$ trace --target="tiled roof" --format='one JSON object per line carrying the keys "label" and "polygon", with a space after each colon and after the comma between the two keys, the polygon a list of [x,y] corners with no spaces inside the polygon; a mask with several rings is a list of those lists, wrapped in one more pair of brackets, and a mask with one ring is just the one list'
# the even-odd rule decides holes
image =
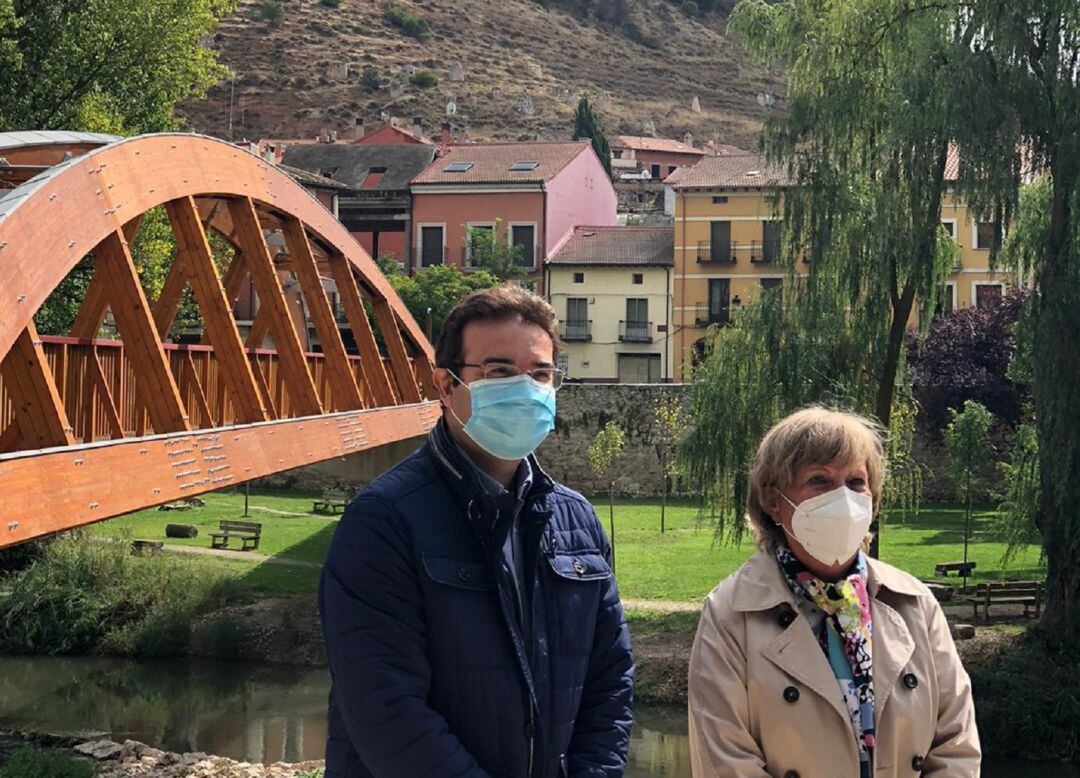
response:
{"label": "tiled roof", "polygon": [[734,155],[745,155],[753,152],[730,144],[721,143],[713,141],[707,141],[702,145],[706,153],[721,155],[725,156]]}
{"label": "tiled roof", "polygon": [[92,144],[105,145],[121,140],[120,136],[105,134],[63,131],[15,131],[17,132],[0,133],[0,149],[7,149],[26,146],[37,146],[61,143],[68,144]]}
{"label": "tiled roof", "polygon": [[674,187],[679,190],[694,189],[751,189],[783,187],[789,185],[790,180],[784,170],[772,166],[768,166],[760,155],[753,154],[722,156],[706,156],[678,180]]}
{"label": "tiled roof", "polygon": [[679,166],[671,173],[663,179],[664,183],[668,185],[676,185],[688,176],[693,167],[694,166]]}
{"label": "tiled roof", "polygon": [[344,190],[349,190],[348,186],[336,180],[310,172],[306,170],[283,164],[278,164],[277,167],[301,184],[325,189]]}
{"label": "tiled roof", "polygon": [[650,151],[704,156],[706,152],[673,139],[648,137],[644,136],[628,136],[622,135],[613,137],[610,141],[611,148],[628,148],[641,151]]}
{"label": "tiled roof", "polygon": [[579,226],[556,253],[547,262],[556,265],[662,266],[672,266],[674,255],[674,230],[672,226],[660,227]]}
{"label": "tiled roof", "polygon": [[434,156],[435,147],[424,144],[357,145],[339,143],[333,144],[324,143],[291,146],[285,149],[283,160],[284,164],[339,181],[351,189],[360,189],[373,168],[386,168],[377,186],[371,188],[377,191],[399,191],[408,189],[410,180],[430,163]]}
{"label": "tiled roof", "polygon": [[[589,140],[575,141],[496,143],[449,145],[434,162],[413,179],[412,184],[538,183],[549,181],[578,155],[591,149]],[[539,162],[535,168],[511,172],[510,167],[518,162]],[[447,172],[447,167],[456,163],[462,167],[471,162],[467,170],[459,172]]]}

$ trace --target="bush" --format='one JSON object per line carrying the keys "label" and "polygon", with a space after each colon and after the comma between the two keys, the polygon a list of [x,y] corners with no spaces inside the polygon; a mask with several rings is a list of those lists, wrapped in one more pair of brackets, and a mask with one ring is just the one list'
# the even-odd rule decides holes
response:
{"label": "bush", "polygon": [[176,557],[137,558],[130,556],[128,538],[113,542],[92,540],[86,532],[76,532],[50,543],[42,557],[19,575],[4,580],[11,593],[0,601],[0,653],[84,654],[89,653],[159,656],[180,653],[186,648],[192,618],[200,612],[216,608],[228,599],[229,590],[223,577],[207,576],[206,568]]}
{"label": "bush", "polygon": [[327,7],[336,8],[340,6],[342,0],[321,0],[321,4]]}
{"label": "bush", "polygon": [[284,17],[284,9],[280,0],[263,0],[260,6],[259,11],[261,18],[269,23],[273,26],[279,26]]}
{"label": "bush", "polygon": [[433,72],[425,70],[418,70],[409,77],[410,84],[422,88],[431,88],[437,86],[438,80]]}
{"label": "bush", "polygon": [[391,0],[387,0],[382,6],[385,20],[407,35],[423,42],[430,38],[430,26],[427,20],[414,14],[411,10],[402,7]]}
{"label": "bush", "polygon": [[93,778],[95,771],[92,765],[87,762],[76,759],[62,752],[54,750],[43,750],[28,746],[21,746],[14,750],[8,759],[0,767],[0,778]]}
{"label": "bush", "polygon": [[365,65],[362,71],[361,80],[361,84],[364,89],[369,92],[375,92],[380,88],[381,84],[377,69],[371,65]]}
{"label": "bush", "polygon": [[693,0],[686,0],[681,4],[681,9],[684,14],[688,16],[695,17],[700,15],[700,6]]}

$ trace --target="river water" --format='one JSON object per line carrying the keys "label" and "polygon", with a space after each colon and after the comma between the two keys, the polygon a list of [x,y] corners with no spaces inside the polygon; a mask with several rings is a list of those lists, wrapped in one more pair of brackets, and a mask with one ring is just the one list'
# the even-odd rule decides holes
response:
{"label": "river water", "polygon": [[[66,733],[103,733],[118,741],[133,739],[173,752],[199,751],[251,762],[299,761],[322,758],[326,731],[325,717],[328,680],[325,670],[202,660],[128,660],[123,659],[31,657],[0,657],[0,728]],[[637,711],[627,778],[690,778],[685,716],[681,710],[648,708]],[[1054,764],[999,762],[986,765],[982,774],[988,778],[1080,778],[1080,772],[1075,767]]]}

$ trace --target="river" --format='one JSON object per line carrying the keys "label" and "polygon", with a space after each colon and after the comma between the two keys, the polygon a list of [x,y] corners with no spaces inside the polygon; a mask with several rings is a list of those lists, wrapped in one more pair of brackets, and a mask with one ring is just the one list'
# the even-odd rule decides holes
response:
{"label": "river", "polygon": [[[298,761],[322,758],[326,731],[325,715],[328,680],[325,670],[194,659],[160,660],[38,657],[0,657],[0,728],[40,731],[60,734],[103,733],[118,741],[132,739],[174,752],[200,751],[250,762]],[[637,713],[626,778],[690,778],[685,715],[680,710],[644,708]],[[1080,772],[1073,766],[1041,763],[994,762],[983,767],[985,778],[1080,778]]]}

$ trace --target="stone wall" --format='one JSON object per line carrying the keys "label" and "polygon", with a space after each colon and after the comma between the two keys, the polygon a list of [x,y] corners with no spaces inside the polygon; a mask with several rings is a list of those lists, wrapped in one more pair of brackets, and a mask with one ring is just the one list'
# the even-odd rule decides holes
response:
{"label": "stone wall", "polygon": [[669,396],[687,397],[687,386],[667,384],[604,384],[588,385],[566,384],[558,394],[556,427],[537,453],[541,465],[556,480],[588,495],[606,490],[606,484],[592,474],[588,464],[587,451],[600,429],[612,420],[619,422],[626,434],[621,467],[622,473],[616,487],[618,493],[634,495],[658,495],[662,487],[660,461],[654,438],[654,408],[658,398]]}

